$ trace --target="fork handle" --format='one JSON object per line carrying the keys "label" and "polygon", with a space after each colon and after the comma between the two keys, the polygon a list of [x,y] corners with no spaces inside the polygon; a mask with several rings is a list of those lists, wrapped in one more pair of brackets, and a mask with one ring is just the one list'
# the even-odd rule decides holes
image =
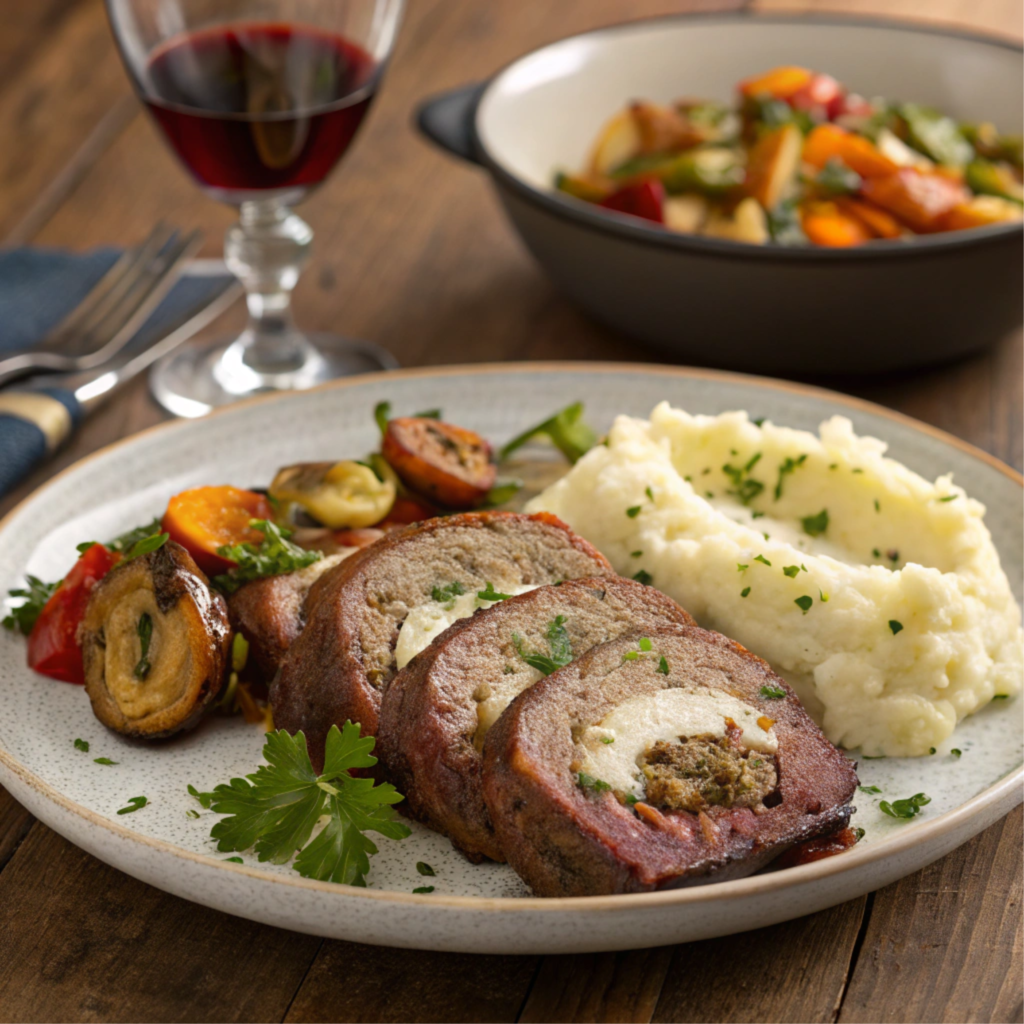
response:
{"label": "fork handle", "polygon": [[36,466],[46,459],[68,438],[82,418],[82,407],[72,391],[59,388],[48,388],[35,391],[0,391],[0,496],[5,495]]}

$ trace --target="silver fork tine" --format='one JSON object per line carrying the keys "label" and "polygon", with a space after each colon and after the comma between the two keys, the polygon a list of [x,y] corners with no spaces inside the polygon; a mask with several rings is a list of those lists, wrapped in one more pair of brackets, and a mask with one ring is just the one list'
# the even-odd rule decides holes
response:
{"label": "silver fork tine", "polygon": [[111,297],[126,280],[136,274],[150,257],[153,251],[157,251],[167,240],[169,229],[160,221],[143,242],[125,251],[76,308],[54,327],[41,341],[35,351],[59,351],[68,340],[73,340],[77,333],[85,328],[96,316],[100,315]]}
{"label": "silver fork tine", "polygon": [[149,281],[145,292],[109,340],[94,351],[77,360],[78,368],[85,370],[100,365],[109,359],[128,343],[175,284],[178,278],[178,271],[201,247],[203,236],[201,231],[194,230],[182,239],[174,242],[154,261],[157,265]]}
{"label": "silver fork tine", "polygon": [[[93,350],[81,355],[70,355],[63,351],[29,349],[0,359],[0,386],[31,372],[73,371],[91,368],[107,360],[127,343],[173,284],[181,264],[197,251],[201,242],[201,232],[195,231],[182,240],[174,230],[169,237],[162,231],[160,237],[153,235],[137,250],[128,266],[103,293],[99,301],[92,303],[92,313],[86,318],[79,318],[80,327],[92,340]],[[77,347],[76,335],[71,335],[68,342],[61,343],[62,348]]]}

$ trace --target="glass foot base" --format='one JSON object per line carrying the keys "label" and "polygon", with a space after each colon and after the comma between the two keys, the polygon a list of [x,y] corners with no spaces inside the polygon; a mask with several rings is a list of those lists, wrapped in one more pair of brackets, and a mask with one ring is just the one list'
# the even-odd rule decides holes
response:
{"label": "glass foot base", "polygon": [[[200,346],[189,346],[169,355],[155,364],[150,373],[150,387],[156,401],[174,415],[189,418],[199,417],[218,407],[260,394],[305,389],[337,378],[398,368],[399,363],[390,353],[375,344],[326,334],[312,334],[307,336],[318,352],[318,360],[295,372],[261,376],[253,373],[248,381],[239,372],[242,367],[226,365],[225,354],[231,359],[232,342],[219,339]],[[231,381],[230,390],[222,381]]]}

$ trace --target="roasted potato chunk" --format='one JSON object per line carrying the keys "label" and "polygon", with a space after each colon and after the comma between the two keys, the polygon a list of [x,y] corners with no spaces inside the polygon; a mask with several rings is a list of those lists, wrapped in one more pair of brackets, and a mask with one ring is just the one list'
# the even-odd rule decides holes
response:
{"label": "roasted potato chunk", "polygon": [[85,671],[85,686],[97,718],[109,728],[124,735],[150,739],[161,738],[194,726],[222,690],[227,674],[231,636],[224,599],[209,588],[208,580],[185,549],[171,540],[158,550],[118,565],[93,589],[79,633]]}

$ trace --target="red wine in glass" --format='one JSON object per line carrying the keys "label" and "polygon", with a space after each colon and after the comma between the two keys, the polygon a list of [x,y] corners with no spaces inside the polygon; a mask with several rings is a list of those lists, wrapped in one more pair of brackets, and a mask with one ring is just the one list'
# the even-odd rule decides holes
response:
{"label": "red wine in glass", "polygon": [[255,193],[271,190],[301,195],[321,183],[350,145],[372,101],[378,76],[377,63],[362,47],[332,32],[285,24],[235,23],[176,36],[150,55],[141,96],[178,155],[202,186],[223,200],[240,202]]}

